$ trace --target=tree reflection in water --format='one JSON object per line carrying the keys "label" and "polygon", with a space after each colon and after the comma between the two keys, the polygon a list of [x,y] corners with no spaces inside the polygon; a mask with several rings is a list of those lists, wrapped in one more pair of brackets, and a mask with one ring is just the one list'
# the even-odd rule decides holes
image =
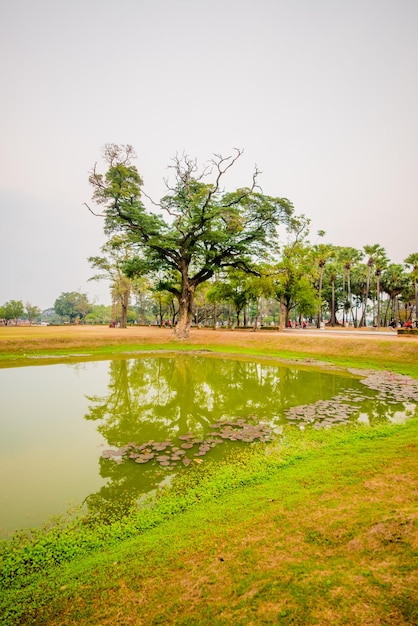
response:
{"label": "tree reflection in water", "polygon": [[[286,422],[286,415],[293,407],[310,405],[337,397],[346,397],[347,401],[358,403],[354,415],[363,414],[368,403],[371,419],[380,415],[373,392],[362,386],[356,377],[334,372],[302,369],[260,361],[193,355],[177,355],[115,360],[109,363],[108,395],[101,397],[89,397],[91,404],[85,419],[98,421],[97,428],[111,446],[119,448],[129,443],[161,442],[169,440],[175,445],[181,445],[180,436],[190,433],[203,440],[211,431],[211,425],[221,420],[239,418],[247,419],[251,416],[276,428]],[[99,492],[88,497],[87,504],[90,512],[111,519],[127,512],[137,501],[140,496],[155,489],[169,476],[179,471],[179,467],[162,467],[153,461],[140,465],[123,456],[118,463],[112,458],[100,458],[100,474],[109,481]],[[210,456],[219,458],[223,451],[212,448]]]}

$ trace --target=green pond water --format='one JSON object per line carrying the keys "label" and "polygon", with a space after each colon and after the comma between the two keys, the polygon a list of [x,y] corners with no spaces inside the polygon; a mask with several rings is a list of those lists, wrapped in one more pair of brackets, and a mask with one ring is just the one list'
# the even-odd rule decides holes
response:
{"label": "green pond water", "polygon": [[232,447],[254,445],[258,442],[278,438],[284,424],[291,423],[296,428],[322,428],[349,421],[372,422],[383,419],[402,421],[414,413],[416,404],[405,398],[393,398],[363,384],[355,376],[278,364],[269,361],[211,357],[203,355],[178,355],[174,356],[151,356],[115,360],[4,369],[0,369],[0,533],[4,538],[14,530],[42,525],[48,519],[82,503],[87,510],[97,513],[117,508],[122,511],[150,491],[168,482],[174,473],[187,470],[190,464],[220,458]]}

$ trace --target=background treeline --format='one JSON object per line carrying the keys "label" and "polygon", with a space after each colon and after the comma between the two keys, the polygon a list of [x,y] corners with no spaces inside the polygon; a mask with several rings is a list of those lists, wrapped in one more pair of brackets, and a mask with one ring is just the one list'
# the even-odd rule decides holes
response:
{"label": "background treeline", "polygon": [[[340,325],[385,327],[392,323],[403,324],[409,321],[416,326],[417,313],[418,253],[409,255],[402,264],[392,263],[380,245],[366,245],[362,250],[322,243],[312,244],[298,233],[282,249],[276,260],[259,265],[257,275],[234,269],[217,273],[213,278],[200,286],[195,295],[193,317],[193,325],[240,327],[280,327],[308,323],[320,326],[323,321],[332,326]],[[53,307],[42,312],[37,306],[13,299],[0,306],[0,320],[7,325],[42,323],[55,324],[70,323],[111,324],[123,327],[129,324],[176,325],[178,313],[177,298],[163,288],[165,277],[155,272],[139,278],[129,279],[123,272],[124,263],[129,256],[129,249],[111,240],[102,248],[103,256],[89,258],[91,265],[98,272],[91,280],[109,280],[112,306],[91,304],[85,294],[76,292],[63,292],[57,299]]]}
{"label": "background treeline", "polygon": [[[323,321],[333,326],[342,324],[357,327],[372,325],[376,327],[387,326],[392,323],[416,322],[418,270],[418,253],[409,255],[403,264],[391,263],[381,245],[365,245],[363,250],[320,243],[311,245],[301,234],[302,227],[282,249],[276,260],[259,264],[256,273],[249,273],[235,268],[219,272],[197,289],[194,300],[193,321],[194,325],[213,326],[255,327],[310,323],[320,326]],[[155,272],[136,279],[129,279],[122,273],[127,253],[126,248],[120,257],[107,256],[90,258],[91,265],[107,269],[93,278],[107,278],[111,281],[112,307],[112,320],[122,326],[130,322],[142,324],[150,323],[176,325],[178,313],[177,299],[165,288],[166,276]],[[103,249],[109,253],[109,246]]]}
{"label": "background treeline", "polygon": [[[107,170],[101,174],[95,164],[89,177],[93,192],[94,210],[86,205],[90,212],[101,219],[104,232],[109,238],[102,250],[103,255],[88,259],[98,273],[93,279],[110,279],[112,300],[119,310],[117,320],[122,327],[126,325],[132,293],[137,299],[150,292],[156,305],[155,318],[160,325],[166,322],[175,325],[176,337],[187,338],[191,325],[273,326],[284,327],[291,322],[323,324],[325,319],[332,325],[365,326],[370,323],[378,327],[412,320],[418,309],[417,275],[418,271],[418,253],[409,255],[402,264],[391,263],[380,244],[364,246],[363,250],[308,241],[310,219],[295,214],[293,204],[286,198],[264,194],[258,183],[259,171],[256,167],[248,183],[228,192],[224,186],[224,179],[243,153],[236,148],[230,156],[216,155],[203,167],[186,155],[174,157],[169,167],[173,176],[165,181],[166,193],[157,203],[144,191],[142,178],[134,162],[136,156],[132,145],[107,144],[102,152]],[[318,240],[326,233],[319,231]]]}
{"label": "background treeline", "polygon": [[399,265],[391,262],[381,244],[365,245],[362,250],[322,243],[324,231],[318,231],[318,244],[309,242],[309,218],[295,215],[293,204],[286,198],[264,194],[258,183],[259,171],[256,167],[248,183],[228,192],[224,186],[224,179],[240,158],[243,151],[236,149],[228,156],[216,155],[202,167],[186,154],[174,158],[169,166],[172,176],[165,181],[166,193],[157,203],[144,191],[142,178],[134,162],[136,156],[132,145],[107,144],[102,152],[106,169],[102,174],[95,164],[89,176],[94,207],[86,206],[91,213],[100,219],[104,232],[108,238],[99,255],[88,259],[95,273],[90,280],[105,280],[109,282],[112,305],[109,309],[92,305],[85,294],[65,291],[56,300],[53,308],[40,316],[38,308],[12,299],[0,308],[2,323],[17,323],[25,317],[28,323],[48,318],[50,323],[107,323],[125,328],[128,323],[172,325],[178,338],[187,338],[191,325],[246,327],[284,327],[290,324],[343,325],[376,327],[417,322],[418,300],[418,252],[412,253]]}

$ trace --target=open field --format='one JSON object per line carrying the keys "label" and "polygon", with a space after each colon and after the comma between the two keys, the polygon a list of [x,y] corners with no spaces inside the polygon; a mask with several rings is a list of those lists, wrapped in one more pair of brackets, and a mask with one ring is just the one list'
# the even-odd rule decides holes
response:
{"label": "open field", "polygon": [[188,340],[179,341],[174,338],[171,330],[157,327],[132,327],[125,329],[113,329],[102,326],[66,326],[60,327],[0,327],[0,366],[32,364],[35,356],[38,363],[42,361],[41,356],[48,357],[48,363],[53,357],[84,358],[109,358],[118,354],[143,350],[211,350],[217,352],[257,354],[289,359],[297,358],[308,359],[312,358],[335,362],[341,364],[392,369],[418,377],[418,337],[400,337],[390,331],[385,334],[358,333],[342,330],[338,333],[318,332],[304,334],[303,331],[257,331],[193,329]]}

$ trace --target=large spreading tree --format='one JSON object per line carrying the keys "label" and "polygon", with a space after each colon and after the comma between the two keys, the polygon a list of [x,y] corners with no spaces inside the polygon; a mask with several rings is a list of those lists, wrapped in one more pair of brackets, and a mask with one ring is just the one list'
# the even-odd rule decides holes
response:
{"label": "large spreading tree", "polygon": [[[294,211],[290,200],[264,195],[257,184],[258,170],[254,171],[250,185],[231,192],[223,190],[224,178],[243,153],[238,149],[229,157],[216,156],[200,171],[196,161],[186,156],[175,157],[171,166],[175,178],[172,184],[166,182],[167,193],[158,203],[153,201],[142,190],[143,181],[133,161],[135,155],[132,146],[109,144],[104,148],[104,158],[107,165],[106,174],[100,174],[95,166],[88,179],[94,189],[93,199],[103,210],[105,232],[109,235],[122,234],[130,241],[134,257],[126,266],[127,275],[133,276],[146,272],[157,271],[164,273],[163,287],[178,299],[179,313],[175,333],[178,338],[188,337],[192,319],[194,295],[197,287],[209,279],[220,269],[230,267],[256,273],[255,261],[260,260],[277,240],[277,228],[282,223],[288,224]],[[144,205],[143,196],[150,204],[150,209]]]}

